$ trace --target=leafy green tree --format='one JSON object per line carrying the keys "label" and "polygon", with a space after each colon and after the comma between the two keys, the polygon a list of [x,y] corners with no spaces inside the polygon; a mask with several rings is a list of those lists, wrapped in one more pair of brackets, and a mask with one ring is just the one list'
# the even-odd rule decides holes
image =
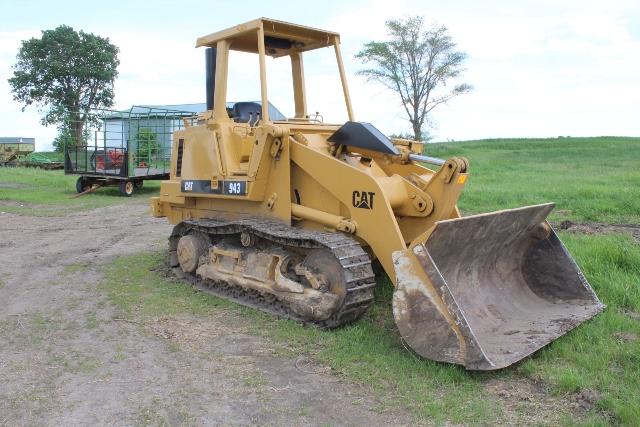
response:
{"label": "leafy green tree", "polygon": [[459,95],[470,92],[473,88],[468,84],[462,82],[450,87],[451,80],[457,79],[464,70],[463,64],[467,56],[464,52],[458,51],[446,27],[442,26],[425,27],[423,18],[418,16],[399,20],[390,20],[385,23],[389,36],[389,41],[373,41],[366,43],[361,51],[355,55],[364,64],[370,64],[370,68],[360,70],[358,74],[366,76],[368,81],[377,81],[398,94],[413,129],[415,140],[424,140],[423,129],[425,123],[429,123],[428,114],[436,107]]}
{"label": "leafy green tree", "polygon": [[113,83],[118,74],[117,69],[119,62],[117,56],[119,49],[106,38],[81,31],[76,31],[71,27],[62,25],[52,30],[43,30],[41,38],[33,38],[23,41],[18,53],[13,75],[8,81],[11,87],[14,100],[23,103],[23,111],[27,106],[35,104],[43,114],[41,121],[44,126],[54,124],[66,129],[59,136],[70,132],[77,144],[82,141],[84,126],[89,117],[89,113],[92,108],[106,108],[113,105],[114,92]]}
{"label": "leafy green tree", "polygon": [[93,115],[89,115],[85,121],[85,125],[81,131],[81,138],[78,138],[75,133],[76,130],[71,119],[65,119],[57,125],[58,133],[52,143],[55,152],[63,152],[65,147],[75,148],[79,145],[85,144],[89,139],[91,134],[91,125],[94,125],[99,122],[99,118]]}
{"label": "leafy green tree", "polygon": [[55,138],[52,143],[55,152],[63,152],[65,146],[72,147],[77,147],[77,142],[74,137],[73,132],[70,126],[65,123],[58,126],[58,134]]}

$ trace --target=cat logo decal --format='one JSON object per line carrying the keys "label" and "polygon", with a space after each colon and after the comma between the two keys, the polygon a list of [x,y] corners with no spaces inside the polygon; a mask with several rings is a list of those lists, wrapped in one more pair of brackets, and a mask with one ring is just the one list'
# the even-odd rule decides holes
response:
{"label": "cat logo decal", "polygon": [[374,198],[375,194],[374,192],[360,191],[353,191],[352,198],[352,202],[353,206],[357,208],[368,209],[373,209],[374,205]]}

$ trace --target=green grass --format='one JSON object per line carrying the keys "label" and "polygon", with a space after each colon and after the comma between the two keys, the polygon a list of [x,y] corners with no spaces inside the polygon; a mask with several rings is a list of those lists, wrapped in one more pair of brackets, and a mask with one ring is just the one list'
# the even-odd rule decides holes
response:
{"label": "green grass", "polygon": [[640,223],[640,138],[598,137],[592,138],[512,139],[482,140],[465,142],[426,144],[424,153],[437,157],[461,156],[469,159],[471,176],[460,200],[460,208],[466,213],[479,213],[551,201],[556,203],[556,209],[551,216],[552,221],[571,220],[577,222],[593,221],[611,223]]}
{"label": "green grass", "polygon": [[[63,171],[50,171],[34,168],[22,168],[0,168],[0,211],[44,216],[62,214],[74,211],[87,210],[110,205],[127,203],[129,199],[120,195],[117,187],[109,187],[101,188],[92,193],[75,198],[71,198],[77,194],[75,186],[77,176],[65,175]],[[147,199],[159,192],[159,181],[145,181],[144,186],[141,190],[136,190],[132,198],[142,198]]]}
{"label": "green grass", "polygon": [[108,296],[110,301],[122,310],[122,316],[139,315],[145,317],[157,317],[187,313],[197,315],[208,315],[219,306],[232,307],[232,303],[222,300],[211,299],[207,294],[195,293],[188,287],[173,279],[168,279],[161,274],[164,257],[160,254],[142,254],[131,257],[125,257],[118,259],[107,268],[106,281],[109,291]]}

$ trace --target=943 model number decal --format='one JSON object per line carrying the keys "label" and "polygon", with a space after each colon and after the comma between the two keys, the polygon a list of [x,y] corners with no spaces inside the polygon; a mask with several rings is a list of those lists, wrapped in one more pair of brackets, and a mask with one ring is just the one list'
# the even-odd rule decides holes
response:
{"label": "943 model number decal", "polygon": [[235,196],[245,196],[247,191],[247,181],[223,180],[219,181],[219,184],[217,188],[211,188],[211,180],[181,180],[181,191],[187,193],[193,193],[216,194]]}

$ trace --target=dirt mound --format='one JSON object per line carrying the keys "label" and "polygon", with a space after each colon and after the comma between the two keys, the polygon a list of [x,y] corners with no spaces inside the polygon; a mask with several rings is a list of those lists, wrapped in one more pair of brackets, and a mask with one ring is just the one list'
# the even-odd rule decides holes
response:
{"label": "dirt mound", "polygon": [[614,224],[592,223],[576,223],[566,220],[560,223],[557,227],[558,229],[570,232],[587,234],[591,235],[598,234],[603,234],[624,233],[632,235],[637,240],[640,242],[640,225],[630,224],[620,224],[618,225]]}

